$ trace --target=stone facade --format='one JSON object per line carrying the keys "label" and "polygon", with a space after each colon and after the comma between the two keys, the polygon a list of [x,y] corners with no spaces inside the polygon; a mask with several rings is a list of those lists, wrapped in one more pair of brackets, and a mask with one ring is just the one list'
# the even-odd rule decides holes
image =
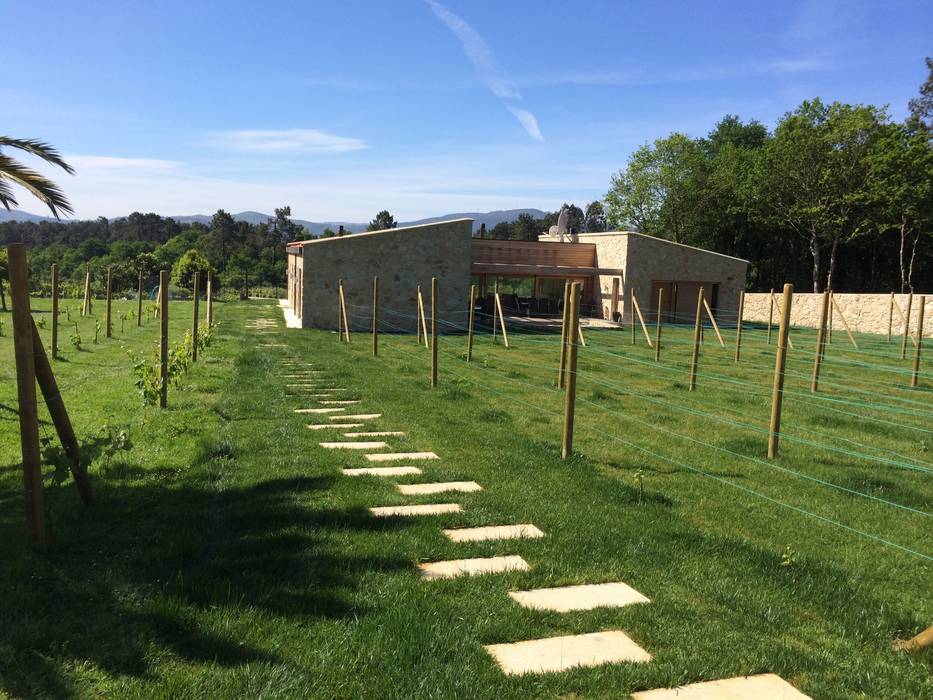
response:
{"label": "stone facade", "polygon": [[[838,293],[833,295],[853,332],[887,334],[890,311],[890,294],[854,294]],[[815,329],[819,326],[822,301],[822,294],[794,292],[791,312],[791,325]],[[768,322],[770,293],[747,293],[745,299],[744,319],[749,321]],[[933,337],[933,294],[927,298],[924,308],[924,337]],[[910,320],[910,333],[915,333],[918,318],[919,296],[914,294]],[[893,313],[892,330],[893,335],[903,335],[904,325],[895,309]],[[908,294],[895,294],[895,301],[906,314]],[[844,333],[844,326],[837,313],[834,322],[834,332]],[[775,298],[780,305],[782,293],[775,291]],[[779,312],[775,307],[774,322],[778,322]]]}
{"label": "stone facade", "polygon": [[379,275],[379,302],[382,327],[387,331],[414,331],[417,308],[417,286],[421,285],[425,299],[427,321],[430,326],[430,296],[432,276],[438,278],[439,295],[438,320],[463,325],[468,307],[471,251],[472,218],[308,241],[289,247],[289,256],[295,258],[296,273],[301,275],[301,318],[303,327],[335,329],[337,325],[338,279],[344,279],[344,290],[351,330],[364,331],[371,329],[372,295],[373,276]]}

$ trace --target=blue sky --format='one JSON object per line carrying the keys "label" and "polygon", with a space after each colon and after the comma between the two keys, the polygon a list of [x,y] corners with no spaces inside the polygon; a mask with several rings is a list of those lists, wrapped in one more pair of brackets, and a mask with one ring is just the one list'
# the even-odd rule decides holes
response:
{"label": "blue sky", "polygon": [[[425,0],[313,2],[181,2],[0,0],[3,34],[0,51],[5,78],[0,87],[0,133],[48,140],[69,157],[78,174],[57,176],[80,217],[117,216],[136,210],[175,214],[271,209],[288,203],[298,219],[365,221],[385,207],[403,220],[450,212],[525,207],[556,209],[564,200],[583,204],[604,194],[610,178],[636,147],[675,130],[702,137],[727,112],[769,125],[806,98],[890,105],[891,116],[900,119],[925,76],[924,56],[933,54],[933,2],[580,2]],[[23,210],[44,213],[25,193],[20,199]]]}

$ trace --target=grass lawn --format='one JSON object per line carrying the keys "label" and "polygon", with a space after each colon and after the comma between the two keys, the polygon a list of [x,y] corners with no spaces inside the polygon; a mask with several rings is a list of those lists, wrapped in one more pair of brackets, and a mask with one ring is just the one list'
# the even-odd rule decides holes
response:
{"label": "grass lawn", "polygon": [[[25,541],[10,315],[5,312],[0,358],[0,692],[12,697],[619,698],[631,691],[760,672],[776,672],[813,698],[916,698],[933,696],[933,650],[910,655],[892,650],[891,641],[933,625],[933,375],[926,373],[919,389],[907,390],[909,364],[883,338],[859,336],[861,351],[848,350],[840,328],[827,355],[821,395],[808,395],[814,332],[796,329],[790,355],[780,459],[766,460],[773,350],[760,328],[746,330],[742,364],[733,364],[730,330],[723,350],[707,330],[696,392],[686,391],[691,329],[666,327],[661,365],[641,337],[633,347],[628,331],[590,331],[580,352],[575,456],[560,460],[562,394],[555,390],[558,337],[513,328],[511,351],[478,334],[472,364],[464,362],[465,336],[443,336],[440,345],[440,387],[430,389],[430,354],[410,336],[382,335],[379,358],[372,358],[369,334],[355,334],[349,347],[325,331],[284,331],[280,313],[270,302],[215,304],[215,342],[169,396],[168,410],[142,406],[128,352],[150,354],[158,335],[153,319],[93,344],[94,319],[77,319],[78,301],[66,300],[84,342],[80,353],[69,344],[69,324],[62,320],[61,361],[53,364],[80,441],[87,442],[97,502],[83,509],[71,481],[45,489],[51,544],[32,552]],[[406,438],[387,438],[393,451],[434,450],[442,459],[424,464],[423,478],[343,477],[340,467],[367,465],[362,453],[322,450],[316,443],[341,434],[304,428],[321,417],[291,411],[314,402],[287,389],[281,359],[306,359],[329,373],[365,411],[385,414],[362,430],[405,430]],[[653,661],[520,677],[503,676],[482,645],[611,629],[622,629],[654,656]],[[652,600],[646,604],[563,614],[526,610],[510,600],[508,590],[623,580]],[[414,568],[419,561],[519,553],[531,571],[444,581],[422,581]],[[527,523],[547,533],[539,540],[454,544],[441,535],[441,527]],[[450,501],[463,504],[463,513],[412,519],[372,519],[369,506]],[[421,497],[398,495],[395,482],[477,480],[484,491]],[[107,458],[101,428],[129,427],[133,448]],[[191,304],[171,303],[173,338],[190,325]],[[260,336],[244,324],[263,317],[280,321],[274,334]],[[48,301],[34,299],[35,318],[47,317]],[[136,304],[116,302],[115,319]]]}

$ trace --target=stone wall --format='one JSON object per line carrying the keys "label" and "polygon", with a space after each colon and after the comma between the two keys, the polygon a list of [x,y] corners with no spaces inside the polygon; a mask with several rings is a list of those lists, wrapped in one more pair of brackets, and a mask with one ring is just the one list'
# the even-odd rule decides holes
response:
{"label": "stone wall", "polygon": [[430,325],[430,293],[432,276],[437,276],[440,301],[438,317],[441,321],[463,324],[468,307],[470,272],[472,219],[451,221],[309,241],[303,244],[303,270],[302,327],[336,329],[337,322],[338,280],[342,278],[351,330],[364,331],[371,329],[372,291],[373,276],[378,274],[380,289],[380,316],[386,330],[414,331],[417,305],[417,286],[421,284],[425,298],[427,320]]}
{"label": "stone wall", "polygon": [[[854,294],[836,293],[834,297],[853,332],[887,334],[890,308],[890,294]],[[791,323],[795,326],[814,328],[819,327],[822,299],[822,294],[806,293],[794,293],[791,311]],[[770,294],[766,293],[746,293],[744,320],[762,322],[768,322]],[[933,295],[929,295],[925,303],[924,322],[924,337],[933,337]],[[909,330],[914,333],[917,324],[919,296],[914,295]],[[903,324],[896,310],[893,314],[892,333],[899,336],[903,333]],[[908,294],[895,294],[895,300],[906,314]],[[844,333],[844,326],[837,313],[834,323],[834,332]],[[773,321],[778,322],[780,312],[775,308]],[[782,294],[775,292],[776,301],[781,304]]]}

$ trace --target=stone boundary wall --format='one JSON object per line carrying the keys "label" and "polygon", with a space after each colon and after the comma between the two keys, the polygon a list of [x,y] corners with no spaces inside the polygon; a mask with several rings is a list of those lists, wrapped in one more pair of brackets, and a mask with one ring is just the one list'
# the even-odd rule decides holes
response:
{"label": "stone boundary wall", "polygon": [[[887,335],[891,294],[860,293],[836,293],[834,297],[853,332]],[[794,292],[790,323],[795,326],[817,328],[819,324],[822,299],[822,294]],[[769,293],[746,293],[744,319],[748,321],[767,323],[769,312]],[[933,337],[933,293],[927,295],[924,317],[924,337]],[[919,295],[914,294],[910,321],[910,332],[914,335],[917,323]],[[895,309],[893,316],[892,335],[903,335],[903,322]],[[906,314],[908,294],[895,294],[895,300]],[[833,325],[835,333],[844,333],[844,327],[837,314]],[[779,312],[775,307],[774,318],[776,324],[779,319]],[[782,294],[775,292],[775,298],[780,304]]]}

